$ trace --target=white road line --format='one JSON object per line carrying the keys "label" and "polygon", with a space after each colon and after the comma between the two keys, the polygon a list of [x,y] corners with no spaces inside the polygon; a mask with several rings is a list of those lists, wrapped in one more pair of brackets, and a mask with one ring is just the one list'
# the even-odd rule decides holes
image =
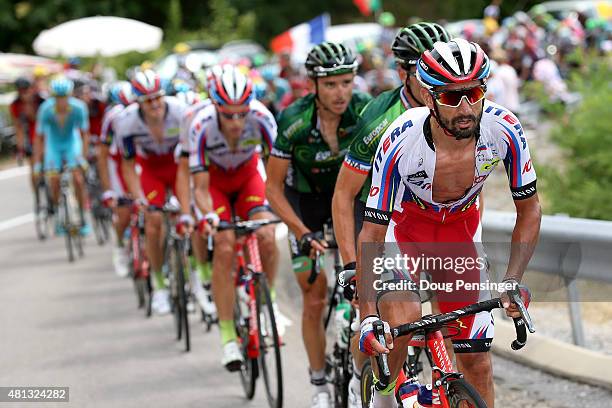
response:
{"label": "white road line", "polygon": [[34,220],[34,213],[29,213],[20,216],[9,219],[4,221],[0,221],[0,232],[31,222]]}
{"label": "white road line", "polygon": [[8,169],[0,171],[0,180],[4,180],[24,175],[29,174],[30,170],[29,166],[25,165],[20,167],[15,167]]}

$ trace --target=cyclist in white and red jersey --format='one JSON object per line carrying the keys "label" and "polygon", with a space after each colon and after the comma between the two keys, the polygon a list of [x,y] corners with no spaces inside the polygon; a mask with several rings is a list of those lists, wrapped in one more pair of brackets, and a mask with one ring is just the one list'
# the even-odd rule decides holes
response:
{"label": "cyclist in white and red jersey", "polygon": [[112,86],[110,92],[110,100],[113,105],[107,109],[103,116],[100,134],[100,142],[98,152],[98,164],[100,179],[103,190],[102,198],[105,206],[112,206],[114,215],[113,219],[116,235],[116,245],[113,249],[113,263],[115,271],[121,278],[128,275],[128,260],[123,241],[124,232],[129,223],[129,211],[127,195],[127,187],[121,171],[122,164],[121,153],[118,145],[119,141],[115,134],[115,122],[126,107],[135,101],[135,97],[133,93],[131,83],[124,81]]}
{"label": "cyclist in white and red jersey", "polygon": [[[434,282],[454,284],[460,280],[478,284],[486,281],[486,264],[479,260],[477,243],[481,241],[481,232],[478,198],[485,181],[499,163],[504,163],[517,213],[517,218],[512,241],[512,253],[504,280],[519,283],[538,239],[541,214],[536,188],[536,176],[523,130],[515,115],[505,108],[484,99],[490,60],[477,44],[456,39],[448,42],[436,42],[433,49],[422,54],[417,67],[417,76],[423,87],[420,93],[427,106],[406,111],[391,124],[382,137],[372,165],[373,178],[366,207],[360,242],[396,242],[401,252],[413,257],[444,254],[452,259],[471,259],[476,261],[462,270],[437,268],[429,271]],[[374,339],[371,323],[380,318],[394,326],[419,319],[421,315],[419,294],[411,292],[377,292],[372,287],[374,278],[369,265],[361,265],[362,260],[359,256],[357,266],[361,319],[360,349],[367,354],[389,353],[392,378],[396,378],[406,357],[407,338],[388,339],[392,344],[386,348]],[[493,407],[494,399],[491,362],[489,352],[493,334],[493,319],[488,311],[458,320],[459,333],[451,337],[459,369],[482,396],[488,406]],[[491,293],[483,290],[458,290],[456,284],[451,292],[436,291],[440,311],[444,313],[487,298]],[[386,407],[393,403],[393,383],[386,389],[377,389],[374,407]],[[420,269],[410,272],[395,270],[386,272],[382,279],[418,281]],[[504,302],[509,316],[518,317],[517,310],[506,298]]]}
{"label": "cyclist in white and red jersey", "polygon": [[[180,131],[179,144],[176,149],[175,154],[178,165],[178,185],[189,190],[178,193],[184,197],[189,199],[193,208],[197,218],[201,218],[201,212],[197,210],[191,190],[192,186],[189,165],[189,129],[191,124],[197,113],[212,103],[210,99],[199,100],[199,98],[193,98],[187,95],[193,96],[194,91],[185,91],[177,93],[177,97],[183,95],[182,99],[187,105],[182,117],[180,127]],[[190,278],[193,293],[202,311],[208,316],[214,319],[216,316],[216,308],[212,299],[211,284],[211,264],[207,258],[207,241],[196,231],[191,236],[193,255],[190,259],[195,268]]]}
{"label": "cyclist in white and red jersey", "polygon": [[[267,157],[276,136],[277,126],[271,113],[259,102],[254,99],[252,82],[234,66],[224,65],[213,68],[209,90],[213,103],[198,112],[190,127],[190,167],[194,180],[196,205],[208,221],[200,224],[205,233],[209,232],[208,222],[215,224],[220,220],[231,221],[232,212],[242,219],[270,219],[274,217],[265,201],[265,187],[260,152]],[[223,350],[222,364],[230,371],[240,370],[242,357],[238,344],[233,320],[234,290],[231,277],[232,265],[235,255],[235,234],[229,230],[216,233],[214,237],[215,245],[213,261],[212,288],[218,313]],[[258,240],[262,257],[263,268],[270,282],[274,282],[278,259],[278,252],[275,241],[274,226],[270,225],[258,230]]]}
{"label": "cyclist in white and red jersey", "polygon": [[[159,76],[153,70],[145,70],[134,75],[131,82],[138,103],[128,106],[116,120],[116,133],[121,142],[124,160],[122,165],[123,173],[129,192],[139,205],[148,205],[145,221],[146,252],[151,268],[154,284],[152,307],[157,314],[166,314],[170,312],[168,293],[162,273],[163,257],[163,245],[161,237],[162,215],[158,210],[162,208],[166,200],[166,191],[171,189],[177,192],[177,165],[174,158],[174,151],[179,141],[179,130],[184,104],[174,97],[164,96]],[[181,200],[180,224],[193,225],[193,218],[190,213],[189,203]],[[140,176],[137,175],[135,167],[137,162],[141,168]]]}

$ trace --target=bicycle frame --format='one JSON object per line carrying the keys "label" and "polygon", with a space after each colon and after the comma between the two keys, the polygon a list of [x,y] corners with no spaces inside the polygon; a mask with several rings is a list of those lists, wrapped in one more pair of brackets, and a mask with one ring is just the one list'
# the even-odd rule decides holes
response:
{"label": "bicycle frame", "polygon": [[[134,272],[134,278],[144,277],[145,279],[148,275],[148,262],[144,253],[144,248],[140,247],[145,243],[139,241],[141,236],[144,235],[144,212],[133,209],[131,214],[130,225],[130,242],[132,255],[132,259],[131,259]],[[141,260],[141,253],[143,257]]]}
{"label": "bicycle frame", "polygon": [[[259,253],[257,236],[254,232],[250,232],[244,238],[237,239],[235,248],[237,255],[237,271],[235,279],[235,287],[239,287],[243,283],[249,296],[248,306],[250,315],[249,320],[249,342],[247,351],[249,358],[258,358],[260,351],[257,316],[255,287],[254,282],[256,285],[258,275],[261,274],[262,268],[261,258]],[[250,263],[246,263],[244,252],[244,247],[246,247]],[[243,239],[245,243],[240,242]]]}

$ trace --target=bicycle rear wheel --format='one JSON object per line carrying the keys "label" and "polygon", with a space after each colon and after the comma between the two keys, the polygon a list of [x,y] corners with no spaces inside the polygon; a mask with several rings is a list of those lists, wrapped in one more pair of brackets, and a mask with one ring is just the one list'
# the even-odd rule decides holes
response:
{"label": "bicycle rear wheel", "polygon": [[176,279],[178,298],[178,305],[180,310],[179,317],[180,334],[184,338],[185,344],[185,351],[190,352],[190,336],[188,316],[187,303],[188,300],[185,286],[186,286],[185,274],[186,268],[185,259],[181,242],[176,241],[174,247],[176,261],[176,265],[174,272],[176,275]]}
{"label": "bicycle rear wheel", "polygon": [[68,199],[63,192],[61,198],[61,217],[62,217],[60,225],[62,226],[65,239],[65,243],[68,255],[69,262],[74,262],[75,256],[73,246],[73,230],[70,214]]}
{"label": "bicycle rear wheel", "polygon": [[370,402],[374,391],[373,372],[370,359],[367,359],[362,369],[361,376],[361,383],[360,387],[361,393],[362,408],[366,408],[370,407]]}
{"label": "bicycle rear wheel", "polygon": [[49,228],[50,208],[51,204],[47,187],[45,180],[41,178],[37,183],[34,191],[35,209],[35,225],[37,236],[39,240],[45,240],[49,234]]}
{"label": "bicycle rear wheel", "polygon": [[283,393],[282,368],[280,350],[280,340],[277,329],[273,306],[265,275],[259,275],[258,284],[258,290],[256,299],[260,348],[259,359],[263,374],[268,403],[271,408],[278,408],[282,407]]}
{"label": "bicycle rear wheel", "polygon": [[457,379],[453,380],[450,380],[447,386],[447,395],[450,408],[487,408],[487,405],[475,389],[468,382],[463,379]]}
{"label": "bicycle rear wheel", "polygon": [[234,322],[244,362],[239,372],[242,386],[247,399],[251,399],[254,397],[256,388],[256,380],[259,374],[259,370],[257,358],[250,358],[248,354],[248,349],[250,341],[249,336],[249,324],[248,307],[245,308],[246,315],[242,314],[241,309],[238,303],[241,301],[237,292],[234,310]]}

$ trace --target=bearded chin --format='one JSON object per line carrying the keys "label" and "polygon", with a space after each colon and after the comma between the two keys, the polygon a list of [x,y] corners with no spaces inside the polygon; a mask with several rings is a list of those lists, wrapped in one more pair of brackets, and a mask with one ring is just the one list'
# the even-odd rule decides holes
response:
{"label": "bearded chin", "polygon": [[468,129],[461,129],[457,127],[451,125],[450,121],[444,120],[444,124],[448,131],[450,133],[458,140],[464,139],[468,139],[477,136],[477,132],[479,132],[479,127],[480,121],[482,117],[482,112],[477,119],[476,117],[475,123],[473,127]]}

